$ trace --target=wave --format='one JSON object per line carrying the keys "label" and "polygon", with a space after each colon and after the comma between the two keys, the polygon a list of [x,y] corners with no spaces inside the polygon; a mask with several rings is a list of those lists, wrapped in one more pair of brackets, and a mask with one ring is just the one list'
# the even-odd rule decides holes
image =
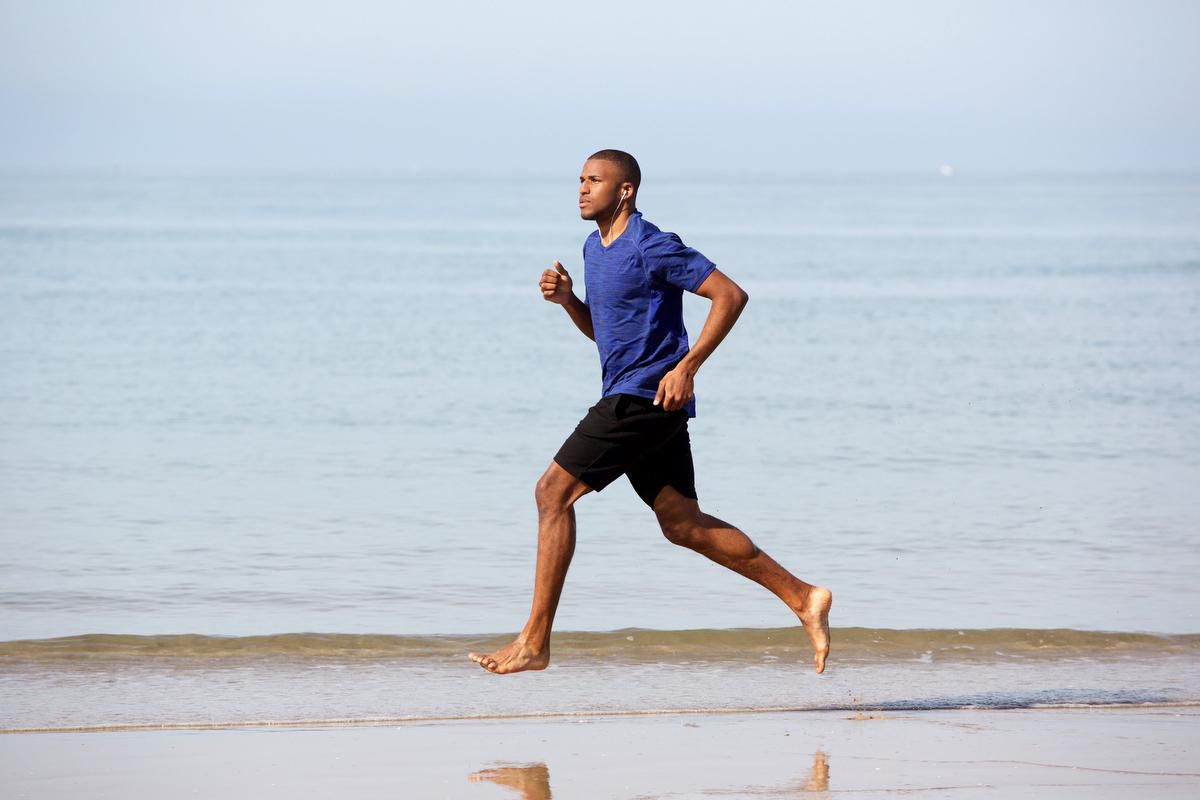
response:
{"label": "wave", "polygon": [[[460,657],[469,650],[493,650],[510,641],[511,635],[405,635],[331,633],[286,633],[254,636],[91,634],[57,638],[0,642],[0,665],[42,664],[137,663],[159,660],[176,660],[203,664],[234,660],[305,660],[351,662],[369,660],[435,660]],[[833,631],[834,652],[839,663],[906,661],[937,662],[988,662],[1042,659],[1150,658],[1200,655],[1200,634],[1165,634],[1047,629],[904,629],[838,628]],[[553,645],[556,656],[578,656],[622,662],[750,662],[809,659],[809,646],[800,628],[783,628],[664,630],[630,629],[602,632],[563,632],[554,634]]]}

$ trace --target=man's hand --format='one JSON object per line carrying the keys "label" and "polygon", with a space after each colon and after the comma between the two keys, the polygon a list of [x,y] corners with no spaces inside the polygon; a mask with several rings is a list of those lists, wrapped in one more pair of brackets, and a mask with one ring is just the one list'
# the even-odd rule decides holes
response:
{"label": "man's hand", "polygon": [[552,262],[553,269],[548,269],[543,272],[539,283],[544,299],[550,302],[562,305],[567,305],[573,296],[573,281],[561,263],[556,260]]}
{"label": "man's hand", "polygon": [[589,338],[595,340],[595,335],[590,310],[586,304],[577,298],[573,291],[573,281],[561,263],[556,260],[552,262],[553,269],[545,270],[540,277],[539,286],[546,301],[561,305],[581,332]]}
{"label": "man's hand", "polygon": [[665,411],[674,411],[683,407],[693,396],[693,373],[681,363],[665,375],[660,381],[654,402],[655,405],[660,405]]}

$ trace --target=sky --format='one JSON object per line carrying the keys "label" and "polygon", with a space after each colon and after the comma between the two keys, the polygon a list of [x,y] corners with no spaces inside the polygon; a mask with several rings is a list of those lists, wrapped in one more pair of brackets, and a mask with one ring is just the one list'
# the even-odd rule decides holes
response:
{"label": "sky", "polygon": [[408,169],[553,172],[600,147],[621,147],[666,170],[714,169],[727,172],[933,170],[942,164],[978,171],[1200,170],[1200,4],[1197,0],[942,2],[711,2],[515,3],[264,0],[95,1],[0,0],[0,169],[113,168],[135,170],[343,170]]}

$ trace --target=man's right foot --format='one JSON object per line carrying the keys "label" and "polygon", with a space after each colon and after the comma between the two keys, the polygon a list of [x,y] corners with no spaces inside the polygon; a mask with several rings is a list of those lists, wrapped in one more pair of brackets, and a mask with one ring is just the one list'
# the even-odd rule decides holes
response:
{"label": "man's right foot", "polygon": [[469,658],[490,672],[497,674],[507,674],[529,670],[544,670],[549,664],[549,646],[537,652],[518,639],[503,648],[490,654],[469,653]]}
{"label": "man's right foot", "polygon": [[813,645],[815,670],[818,674],[824,671],[831,643],[828,618],[832,603],[832,592],[825,587],[814,587],[809,593],[806,601],[800,609],[794,609]]}

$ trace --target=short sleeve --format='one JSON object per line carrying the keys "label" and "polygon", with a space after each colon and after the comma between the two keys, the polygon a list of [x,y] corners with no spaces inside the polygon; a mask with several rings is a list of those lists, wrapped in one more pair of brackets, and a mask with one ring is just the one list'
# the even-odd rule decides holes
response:
{"label": "short sleeve", "polygon": [[657,232],[643,241],[642,250],[648,272],[652,277],[668,284],[694,293],[715,268],[715,264],[698,251],[685,245],[675,233]]}

